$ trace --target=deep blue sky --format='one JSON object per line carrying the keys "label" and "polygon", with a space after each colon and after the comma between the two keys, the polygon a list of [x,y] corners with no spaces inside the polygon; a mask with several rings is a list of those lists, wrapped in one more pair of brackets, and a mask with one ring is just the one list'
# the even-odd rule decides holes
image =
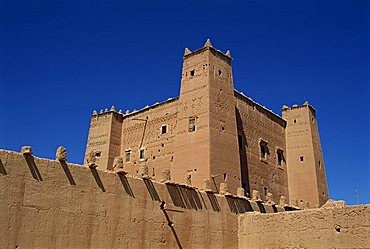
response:
{"label": "deep blue sky", "polygon": [[35,156],[54,158],[56,148],[60,145],[67,147],[69,162],[82,163],[87,138],[90,116],[93,109],[109,108],[113,104],[120,109],[138,109],[179,94],[183,49],[188,46],[191,50],[199,49],[209,36],[215,48],[225,51],[230,48],[233,59],[234,87],[280,115],[282,105],[302,104],[307,99],[316,108],[327,175],[330,198],[345,199],[350,205],[355,203],[354,187],[358,188],[360,203],[370,203],[370,110],[369,71],[370,1],[314,1],[310,0],[274,1],[146,1],[48,1],[38,0],[32,1],[0,0],[0,148],[19,151],[22,145],[32,145]]}

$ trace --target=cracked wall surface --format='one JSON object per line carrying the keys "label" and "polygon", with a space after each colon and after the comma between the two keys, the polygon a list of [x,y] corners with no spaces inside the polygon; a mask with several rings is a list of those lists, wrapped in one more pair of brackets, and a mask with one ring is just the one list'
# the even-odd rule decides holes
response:
{"label": "cracked wall surface", "polygon": [[310,209],[298,211],[273,214],[266,214],[262,215],[257,213],[247,213],[239,216],[239,248],[370,248],[370,205],[362,205],[358,206],[351,206],[331,208]]}

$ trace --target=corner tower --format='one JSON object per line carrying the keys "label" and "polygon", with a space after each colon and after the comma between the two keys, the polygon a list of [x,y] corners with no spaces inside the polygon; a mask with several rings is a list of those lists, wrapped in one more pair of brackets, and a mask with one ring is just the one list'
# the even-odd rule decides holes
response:
{"label": "corner tower", "polygon": [[325,169],[324,165],[315,109],[306,102],[301,106],[295,105],[290,108],[284,106],[282,112],[282,117],[287,121],[286,134],[287,160],[288,185],[290,202],[294,205],[304,205],[308,202],[309,207],[319,207],[325,203],[328,199],[328,191],[327,187]]}
{"label": "corner tower", "polygon": [[88,139],[85,156],[85,164],[88,157],[91,152],[93,152],[96,158],[96,163],[99,169],[104,170],[108,170],[112,169],[114,157],[120,156],[121,138],[123,117],[121,113],[117,113],[113,105],[109,112],[107,108],[104,112],[102,109],[98,115],[95,110],[92,116],[89,130]]}
{"label": "corner tower", "polygon": [[178,119],[176,139],[176,147],[173,167],[171,173],[173,180],[180,182],[186,181],[197,187],[202,187],[205,180],[209,180],[210,186],[213,190],[218,191],[221,182],[228,183],[230,193],[235,193],[237,187],[241,187],[241,179],[237,135],[234,92],[230,52],[225,54],[213,48],[208,39],[203,47],[193,52],[186,48],[183,60],[181,87],[179,101]]}

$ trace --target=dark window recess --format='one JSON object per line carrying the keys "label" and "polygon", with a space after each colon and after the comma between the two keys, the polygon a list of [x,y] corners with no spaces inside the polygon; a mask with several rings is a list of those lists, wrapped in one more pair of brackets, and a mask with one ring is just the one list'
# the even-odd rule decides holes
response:
{"label": "dark window recess", "polygon": [[280,149],[278,149],[277,152],[277,162],[278,166],[283,166],[285,163],[284,151]]}
{"label": "dark window recess", "polygon": [[318,161],[319,166],[320,170],[322,168],[321,163],[321,161]]}
{"label": "dark window recess", "polygon": [[196,117],[190,117],[189,120],[188,131],[190,132],[194,132],[196,128]]}
{"label": "dark window recess", "polygon": [[297,121],[298,120],[294,119],[294,123],[297,123]]}
{"label": "dark window recess", "polygon": [[222,74],[221,70],[218,70],[218,75],[221,76]]}
{"label": "dark window recess", "polygon": [[227,179],[227,174],[225,172],[223,177],[224,179],[225,182]]}
{"label": "dark window recess", "polygon": [[191,70],[193,71],[190,71],[190,75],[193,76],[195,75],[195,70]]}
{"label": "dark window recess", "polygon": [[167,125],[163,125],[161,128],[161,134],[166,134],[167,132]]}
{"label": "dark window recess", "polygon": [[267,160],[267,156],[269,155],[269,151],[268,147],[267,142],[263,141],[260,141],[260,153],[261,159]]}
{"label": "dark window recess", "polygon": [[101,152],[96,152],[95,157],[96,155],[96,159],[97,158],[101,157]]}
{"label": "dark window recess", "polygon": [[132,151],[129,150],[125,151],[125,161],[128,162],[130,161],[131,153],[131,152]]}
{"label": "dark window recess", "polygon": [[144,149],[140,149],[139,155],[139,159],[144,159]]}
{"label": "dark window recess", "polygon": [[302,156],[300,156],[300,161],[303,162],[304,161],[304,157]]}
{"label": "dark window recess", "polygon": [[264,187],[263,191],[264,189],[264,195],[267,196],[268,192],[268,191],[267,187]]}

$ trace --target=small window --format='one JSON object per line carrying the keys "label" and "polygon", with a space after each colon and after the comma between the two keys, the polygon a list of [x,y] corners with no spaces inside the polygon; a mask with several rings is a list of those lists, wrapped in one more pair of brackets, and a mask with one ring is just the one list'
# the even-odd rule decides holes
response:
{"label": "small window", "polygon": [[268,191],[267,187],[264,187],[264,195],[267,196],[268,192]]}
{"label": "small window", "polygon": [[188,131],[190,132],[194,132],[196,128],[196,117],[191,117],[189,118],[189,122]]}
{"label": "small window", "polygon": [[227,181],[227,174],[225,172],[223,176],[224,181]]}
{"label": "small window", "polygon": [[304,156],[300,156],[300,161],[303,162],[304,160]]}
{"label": "small window", "polygon": [[319,169],[322,169],[321,162],[322,161],[318,161],[319,167]]}
{"label": "small window", "polygon": [[125,161],[128,162],[130,161],[131,155],[131,150],[126,150],[125,153]]}
{"label": "small window", "polygon": [[267,160],[267,158],[269,154],[268,146],[267,142],[261,140],[260,143],[260,154],[261,160]]}
{"label": "small window", "polygon": [[218,70],[218,75],[221,76],[222,75],[222,71],[220,70]]}
{"label": "small window", "polygon": [[139,154],[139,159],[144,159],[144,154],[145,150],[144,149],[140,149]]}
{"label": "small window", "polygon": [[280,149],[277,149],[277,165],[279,166],[283,166],[285,163],[284,151]]}
{"label": "small window", "polygon": [[194,76],[195,74],[195,70],[191,70],[190,72],[190,76]]}
{"label": "small window", "polygon": [[161,128],[161,134],[166,134],[167,132],[167,125],[162,125]]}
{"label": "small window", "polygon": [[100,158],[101,156],[101,152],[96,152],[95,155],[96,158]]}
{"label": "small window", "polygon": [[294,123],[297,123],[297,121],[298,120],[294,119]]}

